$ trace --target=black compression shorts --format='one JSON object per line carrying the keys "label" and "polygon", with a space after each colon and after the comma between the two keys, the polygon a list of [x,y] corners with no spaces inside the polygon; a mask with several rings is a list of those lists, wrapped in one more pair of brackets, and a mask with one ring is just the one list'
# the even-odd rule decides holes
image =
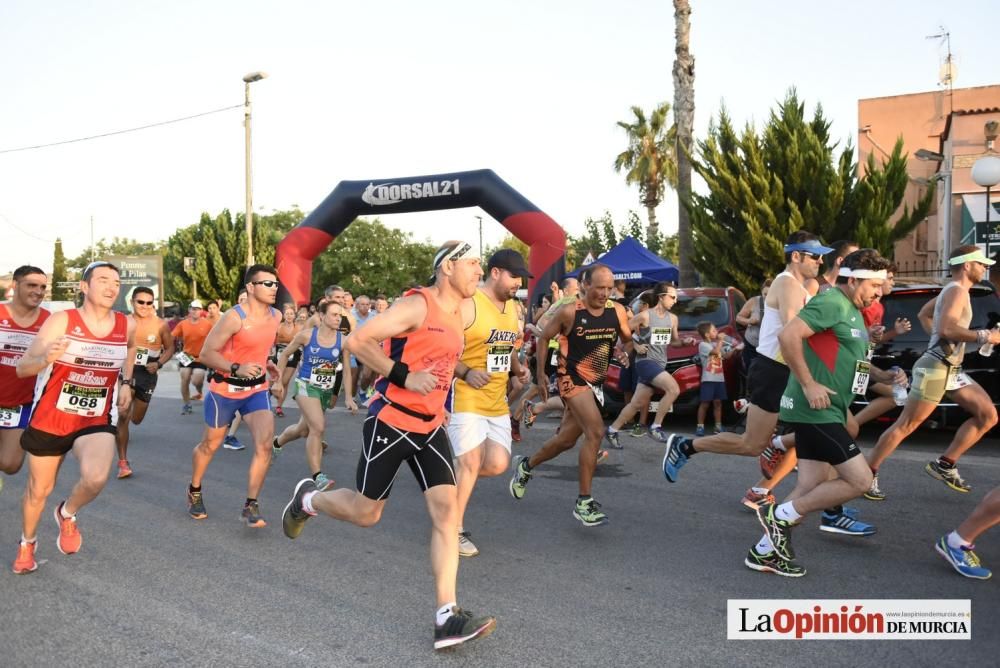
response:
{"label": "black compression shorts", "polygon": [[440,426],[428,434],[422,434],[400,430],[378,419],[377,414],[366,417],[363,428],[363,448],[358,463],[356,479],[357,491],[373,500],[384,500],[388,497],[399,468],[404,461],[408,464],[422,491],[437,485],[456,485],[456,480],[453,465],[453,455],[446,428]]}

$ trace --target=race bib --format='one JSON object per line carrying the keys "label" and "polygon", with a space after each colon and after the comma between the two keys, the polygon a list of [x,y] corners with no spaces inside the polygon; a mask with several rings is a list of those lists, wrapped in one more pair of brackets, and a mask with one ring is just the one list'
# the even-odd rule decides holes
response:
{"label": "race bib", "polygon": [[105,387],[93,387],[76,385],[68,382],[64,382],[56,403],[57,409],[65,413],[87,417],[103,415],[109,394],[109,389]]}
{"label": "race bib", "polygon": [[0,428],[11,428],[19,426],[23,407],[21,406],[7,408],[5,407],[0,407]]}
{"label": "race bib", "polygon": [[550,365],[554,366],[558,366],[558,349],[552,349],[550,360]]}
{"label": "race bib", "polygon": [[950,367],[946,382],[946,391],[952,391],[961,389],[971,384],[972,380],[968,375],[964,373],[961,366],[956,366],[954,367]]}
{"label": "race bib", "polygon": [[192,364],[194,360],[191,356],[184,352],[178,352],[175,356],[178,362],[181,366],[186,367]]}
{"label": "race bib", "polygon": [[602,386],[588,383],[588,385],[593,392],[597,401],[599,405],[604,406],[604,395]]}
{"label": "race bib", "polygon": [[335,383],[337,372],[336,367],[328,366],[320,366],[318,365],[313,367],[312,371],[310,375],[309,384],[323,390],[331,390]]}
{"label": "race bib", "polygon": [[141,366],[145,366],[148,362],[149,358],[149,350],[145,348],[137,348],[136,352],[135,365]]}
{"label": "race bib", "polygon": [[513,352],[513,347],[509,345],[496,345],[487,347],[487,373],[508,373],[511,369],[511,360]]}
{"label": "race bib", "polygon": [[855,367],[855,371],[852,383],[852,393],[862,395],[866,393],[870,375],[870,363],[866,360],[858,360]]}
{"label": "race bib", "polygon": [[876,346],[873,342],[869,342],[867,349],[867,354],[866,358],[869,362],[872,360]]}
{"label": "race bib", "polygon": [[241,393],[248,392],[251,388],[247,386],[240,386],[227,383],[228,393],[235,394]]}
{"label": "race bib", "polygon": [[665,346],[670,344],[672,337],[672,327],[659,327],[657,328],[652,328],[651,331],[650,344],[656,346]]}

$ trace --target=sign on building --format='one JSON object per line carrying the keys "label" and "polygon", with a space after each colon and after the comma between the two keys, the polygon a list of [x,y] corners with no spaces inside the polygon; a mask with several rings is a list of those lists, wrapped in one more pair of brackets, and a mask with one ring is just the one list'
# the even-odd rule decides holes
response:
{"label": "sign on building", "polygon": [[104,258],[118,267],[120,271],[121,287],[118,297],[115,303],[114,310],[129,314],[132,310],[131,303],[132,294],[136,288],[141,286],[150,288],[154,294],[155,306],[159,315],[163,317],[163,279],[162,256],[155,255],[151,256],[113,256]]}

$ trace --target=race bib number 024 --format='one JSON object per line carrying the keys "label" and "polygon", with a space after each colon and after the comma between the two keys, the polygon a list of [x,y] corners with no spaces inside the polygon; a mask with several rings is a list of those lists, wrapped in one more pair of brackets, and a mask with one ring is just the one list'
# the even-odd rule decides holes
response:
{"label": "race bib number 024", "polygon": [[57,400],[56,406],[58,410],[70,414],[88,417],[98,416],[104,413],[109,393],[108,387],[93,387],[81,386],[66,382],[63,385]]}

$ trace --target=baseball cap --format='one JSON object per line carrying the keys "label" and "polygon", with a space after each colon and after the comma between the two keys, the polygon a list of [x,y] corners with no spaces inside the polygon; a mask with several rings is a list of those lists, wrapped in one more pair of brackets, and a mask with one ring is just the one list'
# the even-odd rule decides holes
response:
{"label": "baseball cap", "polygon": [[204,308],[203,303],[199,300],[196,299],[190,302],[190,308],[200,308],[198,309]]}
{"label": "baseball cap", "polygon": [[509,271],[513,276],[521,278],[533,278],[533,276],[529,271],[521,254],[515,250],[511,249],[500,249],[493,254],[489,259],[487,269],[498,268]]}
{"label": "baseball cap", "polygon": [[826,255],[835,249],[822,245],[819,240],[812,239],[807,241],[791,244],[784,245],[784,253],[790,253],[795,251],[811,253],[817,255]]}

